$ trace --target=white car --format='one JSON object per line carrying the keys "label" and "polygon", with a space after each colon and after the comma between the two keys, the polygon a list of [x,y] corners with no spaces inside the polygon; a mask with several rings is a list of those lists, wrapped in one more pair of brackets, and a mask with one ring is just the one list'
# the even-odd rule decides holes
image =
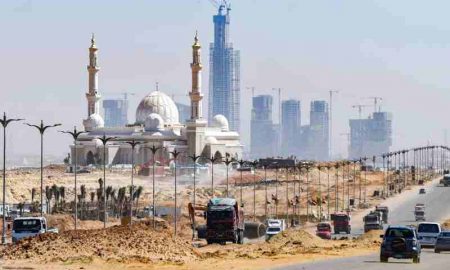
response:
{"label": "white car", "polygon": [[286,228],[286,224],[284,219],[268,219],[267,221],[266,238],[269,239],[273,236],[285,230]]}
{"label": "white car", "polygon": [[418,224],[417,230],[419,238],[419,243],[420,243],[422,247],[434,247],[436,243],[437,238],[440,234],[442,230],[440,225],[439,223],[427,222],[423,222]]}
{"label": "white car", "polygon": [[13,220],[12,237],[13,244],[23,238],[29,237],[33,237],[37,235],[49,232],[54,233],[58,233],[58,229],[54,228],[48,228],[46,218],[44,217],[20,217]]}

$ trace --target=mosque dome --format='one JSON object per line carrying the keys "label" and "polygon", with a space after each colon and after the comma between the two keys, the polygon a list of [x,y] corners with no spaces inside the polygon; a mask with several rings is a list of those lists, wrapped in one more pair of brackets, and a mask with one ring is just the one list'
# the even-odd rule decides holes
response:
{"label": "mosque dome", "polygon": [[221,129],[221,131],[229,131],[229,125],[228,121],[224,115],[218,114],[213,117],[213,121],[212,126]]}
{"label": "mosque dome", "polygon": [[103,146],[103,145],[102,141],[98,138],[95,138],[91,141],[94,143],[96,148],[99,148]]}
{"label": "mosque dome", "polygon": [[151,113],[146,117],[144,125],[146,130],[160,130],[164,128],[164,121],[162,117],[159,114],[155,113]]}
{"label": "mosque dome", "polygon": [[104,126],[104,121],[102,117],[99,114],[95,113],[93,115],[92,113],[86,121],[86,127],[90,128],[88,129],[91,130],[97,128],[103,128]]}
{"label": "mosque dome", "polygon": [[161,91],[156,90],[152,92],[148,95],[142,99],[136,111],[136,122],[140,124],[145,124],[148,116],[153,113],[159,115],[162,119],[163,123],[170,125],[179,123],[179,113],[177,107],[172,99]]}
{"label": "mosque dome", "polygon": [[206,136],[205,142],[206,140],[206,144],[217,144],[218,142],[216,138],[212,136],[208,136],[207,138]]}

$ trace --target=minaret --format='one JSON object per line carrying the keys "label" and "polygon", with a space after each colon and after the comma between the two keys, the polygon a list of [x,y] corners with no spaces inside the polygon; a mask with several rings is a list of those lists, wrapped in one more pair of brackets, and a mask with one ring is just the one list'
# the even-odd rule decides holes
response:
{"label": "minaret", "polygon": [[200,60],[200,51],[201,47],[199,42],[197,33],[196,33],[192,47],[193,53],[193,60],[191,64],[192,82],[192,88],[189,94],[191,102],[191,119],[186,122],[187,139],[188,147],[188,151],[189,155],[198,155],[202,154],[205,143],[205,138],[207,122],[202,118],[202,100],[203,96],[201,92],[201,74],[202,66]]}
{"label": "minaret", "polygon": [[193,53],[193,62],[191,63],[192,81],[192,90],[189,94],[191,101],[191,120],[196,120],[202,118],[202,101],[203,95],[201,92],[201,75],[202,65],[200,61],[200,52],[201,46],[198,40],[198,36],[197,31],[194,40],[194,44],[192,45]]}
{"label": "minaret", "polygon": [[101,99],[101,95],[98,92],[98,72],[100,68],[97,65],[97,56],[98,48],[96,47],[94,34],[92,34],[91,43],[89,50],[89,64],[87,68],[89,74],[89,78],[88,93],[86,93],[86,97],[88,102],[88,118],[93,114],[100,114],[100,107],[99,100]]}

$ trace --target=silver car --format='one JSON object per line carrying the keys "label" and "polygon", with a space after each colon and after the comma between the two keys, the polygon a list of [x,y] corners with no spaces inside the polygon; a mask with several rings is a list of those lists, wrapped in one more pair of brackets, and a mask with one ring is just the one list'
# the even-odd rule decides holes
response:
{"label": "silver car", "polygon": [[439,253],[442,251],[450,251],[450,231],[442,231],[437,238],[435,246],[435,253]]}

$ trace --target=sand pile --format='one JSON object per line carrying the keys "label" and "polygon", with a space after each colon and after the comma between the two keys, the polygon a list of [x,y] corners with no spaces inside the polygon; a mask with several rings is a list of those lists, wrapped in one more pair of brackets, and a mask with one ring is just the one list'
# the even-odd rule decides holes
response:
{"label": "sand pile", "polygon": [[450,230],[450,219],[447,220],[442,223],[442,227],[443,227],[448,230]]}
{"label": "sand pile", "polygon": [[125,262],[141,262],[146,263],[159,262],[182,263],[197,259],[198,255],[188,241],[181,239],[172,237],[172,232],[167,229],[155,232],[151,227],[151,223],[146,223],[142,222],[134,225],[132,229],[128,227],[116,226],[105,229],[71,231],[67,231],[60,234],[46,234],[39,237],[25,239],[14,245],[10,245],[4,248],[2,255],[2,259],[29,259],[43,262],[56,261],[71,262],[75,261],[90,262],[95,259],[100,259],[108,261]]}

